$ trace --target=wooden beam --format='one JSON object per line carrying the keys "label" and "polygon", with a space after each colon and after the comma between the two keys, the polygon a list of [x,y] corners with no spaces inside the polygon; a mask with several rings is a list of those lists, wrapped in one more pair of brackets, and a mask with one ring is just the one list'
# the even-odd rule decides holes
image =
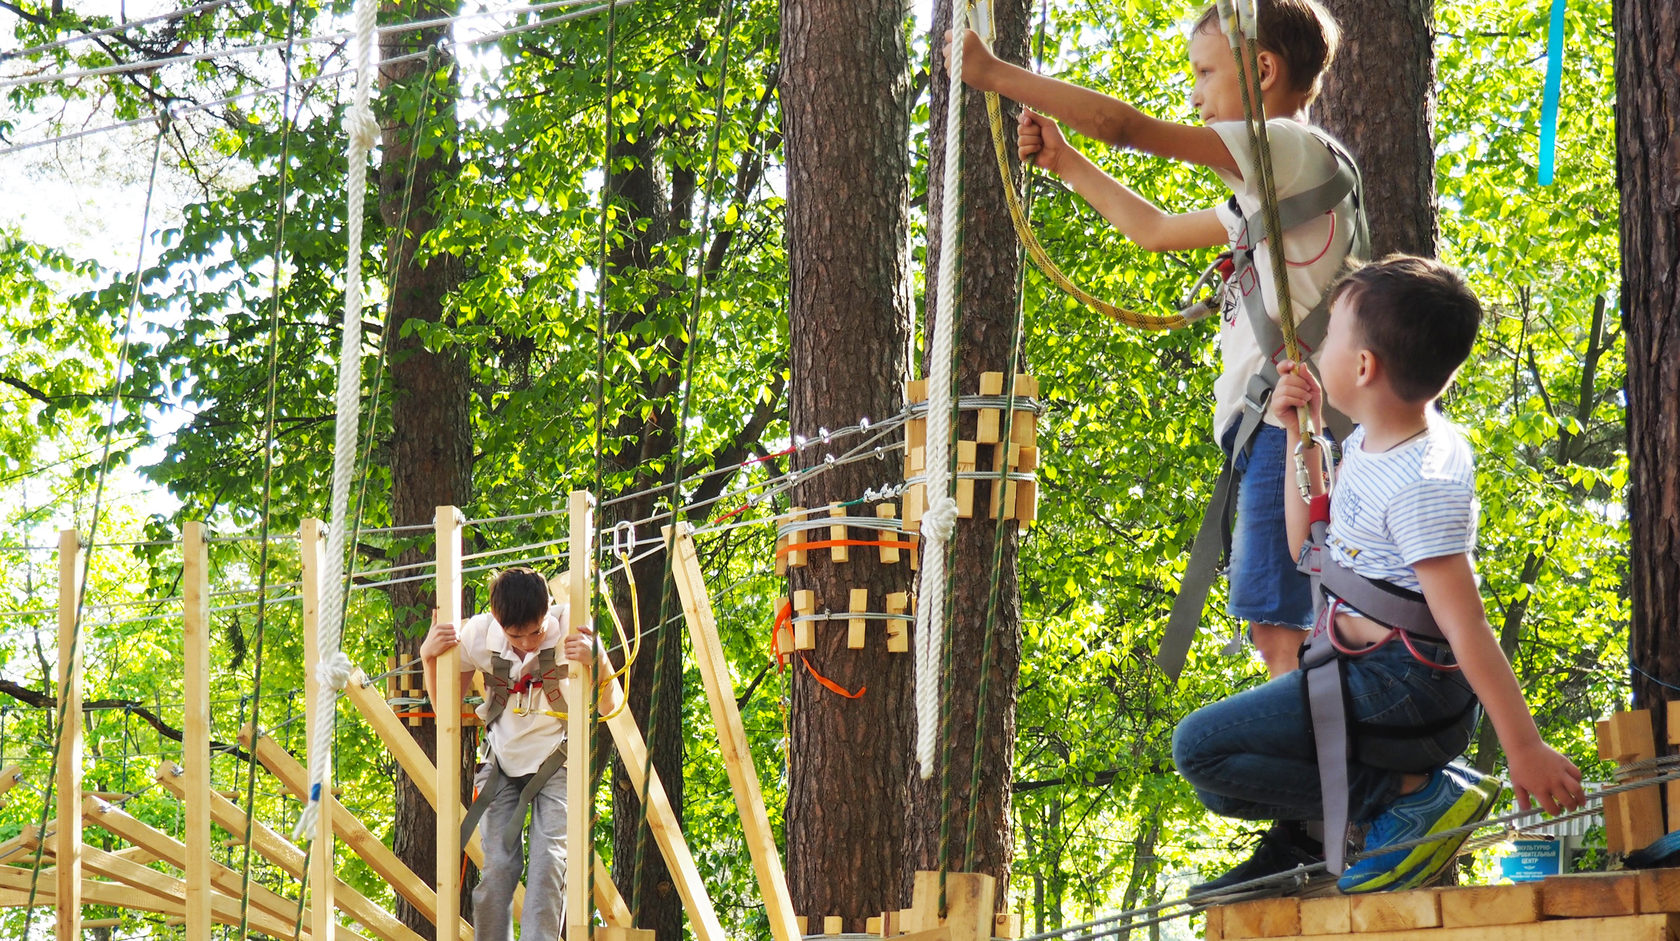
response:
{"label": "wooden beam", "polygon": [[[690,927],[697,941],[724,941],[725,935],[683,836],[670,802],[657,773],[648,762],[646,744],[630,710],[625,708],[606,721],[633,788],[644,796],[643,805],[649,829],[661,851],[690,920]],[[608,701],[618,703],[623,695],[614,679]],[[573,684],[568,684],[569,707],[573,706],[581,691]]]}
{"label": "wooden beam", "polygon": [[[142,895],[150,896],[156,901],[168,904],[171,912],[180,913],[185,891],[185,882],[91,846],[84,848],[88,869],[133,888]],[[242,909],[238,898],[214,892],[211,897],[212,913],[219,923],[236,925],[245,922],[252,928],[278,938],[292,938],[293,926],[289,918],[281,918],[254,906]],[[297,941],[309,941],[310,935],[303,931]],[[61,920],[63,916],[63,905],[58,905]],[[126,903],[123,907],[143,907]]]}
{"label": "wooden beam", "polygon": [[[437,794],[436,881],[436,907],[448,916],[460,909],[458,874],[461,856],[458,814],[451,812],[460,804],[461,726],[460,649],[452,648],[439,656],[436,666],[435,739],[436,750],[435,785]],[[461,624],[462,513],[453,506],[437,507],[435,521],[437,623]],[[456,941],[459,935],[453,916],[433,920],[438,926],[437,941]]]}
{"label": "wooden beam", "polygon": [[[437,924],[438,896],[428,887],[352,814],[341,804],[335,802],[331,808],[335,831],[374,871],[427,918]],[[254,736],[248,725],[239,735],[240,742],[254,751],[259,761],[298,799],[304,799],[309,789],[307,770],[268,736]],[[457,917],[454,921],[466,937],[470,935],[470,927]]]}
{"label": "wooden beam", "polygon": [[[252,849],[293,878],[302,879],[308,865],[304,852],[278,833],[260,822],[251,823],[247,814],[226,798],[212,794],[208,802],[208,809],[216,825],[229,833],[244,835],[249,825]],[[339,910],[343,911],[384,941],[422,941],[421,937],[403,924],[393,915],[335,876],[334,900]],[[156,780],[179,798],[184,798],[184,771],[166,761],[157,768]],[[244,841],[241,835],[235,839],[241,845]]]}
{"label": "wooden beam", "polygon": [[200,521],[188,521],[183,528],[183,625],[184,701],[182,767],[189,769],[183,785],[188,796],[182,800],[183,833],[186,849],[184,910],[187,941],[209,941],[212,930],[210,870],[212,866],[210,820],[207,798],[211,787],[210,731],[211,727],[209,682],[210,668],[209,564],[206,526]]}
{"label": "wooden beam", "polygon": [[[729,777],[774,941],[798,941],[799,935],[784,870],[768,818],[749,743],[735,697],[734,684],[717,630],[713,606],[700,568],[691,528],[685,523],[678,526],[674,545],[673,572],[692,642],[695,660],[706,690],[719,745]],[[671,534],[668,526],[665,531],[668,540]]]}
{"label": "wooden beam", "polygon": [[[336,717],[336,709],[324,716],[318,716],[320,684],[318,673],[322,658],[318,634],[322,613],[322,573],[324,569],[323,525],[319,519],[305,518],[299,527],[300,549],[302,616],[301,630],[304,644],[306,728],[314,730],[319,722],[331,726]],[[322,794],[309,849],[308,884],[312,900],[310,928],[317,941],[335,941],[336,922],[334,918],[335,846],[331,808],[337,803],[329,785],[333,779],[332,749],[323,754],[311,756],[321,769],[320,779],[328,785]]]}
{"label": "wooden beam", "polygon": [[56,894],[58,899],[56,929],[56,941],[81,941],[81,880],[82,842],[79,806],[83,781],[82,701],[83,697],[82,646],[78,641],[78,618],[83,570],[80,537],[74,529],[61,530],[59,545],[59,645],[56,807],[59,824],[57,838]]}
{"label": "wooden beam", "polygon": [[[1623,839],[1628,851],[1642,849],[1664,835],[1660,789],[1653,785],[1626,792],[1621,795],[1624,810],[1623,823],[1624,828]],[[1613,713],[1609,719],[1611,758],[1620,765],[1656,758],[1656,751],[1649,709]],[[1629,781],[1635,782],[1653,777],[1652,772],[1646,771],[1630,776]]]}
{"label": "wooden beam", "polygon": [[[594,718],[592,708],[593,674],[603,668],[597,660],[592,671],[575,661],[568,663],[568,751],[566,764],[568,777],[566,904],[565,941],[589,941],[592,916],[587,885],[594,849],[590,828],[593,817],[590,756]],[[572,491],[568,499],[570,580],[568,586],[568,634],[577,632],[580,625],[590,624],[594,551],[593,499],[586,491]]]}

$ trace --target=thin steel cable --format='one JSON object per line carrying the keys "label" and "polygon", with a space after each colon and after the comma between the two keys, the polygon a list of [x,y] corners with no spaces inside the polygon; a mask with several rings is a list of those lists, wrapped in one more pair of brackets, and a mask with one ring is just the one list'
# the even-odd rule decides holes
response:
{"label": "thin steel cable", "polygon": [[[171,124],[171,112],[165,110],[160,117],[141,222],[141,237],[135,265],[132,290],[128,301],[108,415],[102,435],[104,439],[90,520],[88,543],[93,544],[96,540],[109,464],[111,439],[121,398],[120,389],[127,363],[132,326],[140,294],[151,203],[156,190],[157,170],[161,160],[162,145]],[[56,777],[58,759],[65,735],[64,729],[69,697],[61,692],[54,737],[53,755],[39,829],[43,835],[31,864],[32,876],[27,900],[23,934],[26,938],[30,932],[45,843],[46,822]],[[73,618],[69,658],[73,664],[81,640],[81,605],[85,599],[87,578],[90,573],[94,551],[83,553],[83,574],[76,591],[77,608]]]}

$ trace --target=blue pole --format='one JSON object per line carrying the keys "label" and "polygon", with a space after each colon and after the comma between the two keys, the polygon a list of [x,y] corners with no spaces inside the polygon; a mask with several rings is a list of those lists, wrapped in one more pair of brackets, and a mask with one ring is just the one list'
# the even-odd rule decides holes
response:
{"label": "blue pole", "polygon": [[1543,186],[1551,185],[1554,178],[1556,142],[1559,102],[1561,91],[1563,44],[1567,0],[1552,0],[1547,46],[1547,70],[1544,89],[1538,171],[1538,183]]}

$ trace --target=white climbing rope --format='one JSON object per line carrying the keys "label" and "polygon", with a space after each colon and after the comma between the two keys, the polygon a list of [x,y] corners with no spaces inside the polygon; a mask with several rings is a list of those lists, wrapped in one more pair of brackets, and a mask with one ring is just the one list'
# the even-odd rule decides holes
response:
{"label": "white climbing rope", "polygon": [[916,616],[916,675],[917,756],[920,778],[931,778],[938,728],[939,668],[944,630],[946,544],[954,531],[957,509],[950,492],[950,421],[959,220],[960,157],[963,93],[961,76],[963,38],[966,31],[966,3],[953,3],[948,93],[943,175],[941,185],[941,230],[934,331],[929,347],[932,357],[928,377],[928,402],[925,453],[925,486],[928,505],[921,522],[921,573]]}
{"label": "white climbing rope", "polygon": [[368,156],[378,139],[379,128],[372,111],[373,51],[378,0],[356,0],[354,11],[354,67],[358,75],[352,102],[344,120],[349,143],[347,150],[347,254],[342,339],[337,385],[336,434],[327,550],[321,578],[321,607],[317,633],[318,666],[316,704],[310,717],[309,794],[293,836],[298,839],[313,832],[326,782],[326,759],[332,752],[334,711],[338,692],[344,688],[352,667],[340,648],[344,602],[343,570],[349,526],[349,493],[356,461],[361,387],[361,321],[363,304],[361,274],[363,222]]}

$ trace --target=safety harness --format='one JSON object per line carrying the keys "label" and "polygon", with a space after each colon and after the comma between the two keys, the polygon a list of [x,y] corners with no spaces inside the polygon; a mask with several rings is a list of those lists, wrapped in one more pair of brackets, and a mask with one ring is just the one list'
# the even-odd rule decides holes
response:
{"label": "safety harness", "polygon": [[[1459,713],[1426,727],[1395,727],[1349,723],[1344,661],[1373,651],[1398,638],[1416,660],[1442,673],[1458,671],[1456,663],[1439,663],[1427,657],[1417,648],[1416,639],[1445,646],[1445,639],[1422,594],[1363,575],[1335,561],[1324,544],[1329,521],[1330,495],[1321,493],[1310,502],[1311,539],[1303,549],[1298,569],[1310,577],[1315,609],[1314,630],[1301,655],[1303,690],[1314,736],[1324,813],[1326,862],[1329,872],[1339,875],[1345,868],[1345,840],[1349,811],[1349,760],[1354,751],[1354,732],[1361,739],[1360,761],[1380,767],[1416,773],[1417,767],[1391,767],[1382,761],[1383,748],[1371,747],[1385,741],[1435,739],[1438,747],[1448,754],[1460,753],[1468,743],[1470,725],[1462,721],[1479,703],[1465,686],[1466,704]],[[1336,636],[1335,615],[1344,604],[1389,629],[1389,635],[1376,644],[1358,650],[1345,647]]]}
{"label": "safety harness", "polygon": [[[512,663],[500,654],[492,656],[492,670],[486,674],[486,711],[482,721],[487,729],[511,706],[517,714],[524,714],[536,705],[549,712],[562,710],[563,695],[559,682],[561,676],[557,648],[547,647],[538,651],[536,670],[521,677],[517,682],[512,679]],[[468,841],[491,802],[506,786],[520,787],[519,801],[501,837],[510,851],[518,844],[526,812],[536,795],[565,763],[566,752],[563,743],[532,774],[510,777],[501,768],[494,751],[487,748],[488,778],[462,820],[460,838],[463,845]]]}
{"label": "safety harness", "polygon": [[[1174,680],[1184,667],[1213,579],[1223,569],[1231,547],[1231,532],[1239,474],[1234,467],[1238,456],[1249,453],[1264,421],[1269,399],[1278,379],[1277,363],[1286,356],[1286,345],[1279,325],[1267,314],[1260,277],[1253,258],[1266,238],[1263,221],[1244,214],[1234,195],[1227,204],[1240,221],[1241,233],[1230,252],[1215,265],[1226,264],[1230,270],[1223,286],[1226,305],[1241,305],[1249,321],[1260,349],[1267,352],[1267,360],[1248,383],[1233,445],[1223,464],[1206,511],[1194,539],[1179,592],[1172,607],[1156,662]],[[1343,199],[1352,196],[1354,225],[1345,258],[1363,258],[1369,254],[1369,238],[1359,170],[1351,157],[1340,144],[1317,128],[1308,128],[1336,159],[1336,173],[1322,184],[1278,201],[1280,225],[1285,232],[1333,211]],[[1297,342],[1304,355],[1318,347],[1328,328],[1329,292],[1295,326]],[[1329,408],[1325,418],[1338,440],[1344,439],[1352,424]]]}

